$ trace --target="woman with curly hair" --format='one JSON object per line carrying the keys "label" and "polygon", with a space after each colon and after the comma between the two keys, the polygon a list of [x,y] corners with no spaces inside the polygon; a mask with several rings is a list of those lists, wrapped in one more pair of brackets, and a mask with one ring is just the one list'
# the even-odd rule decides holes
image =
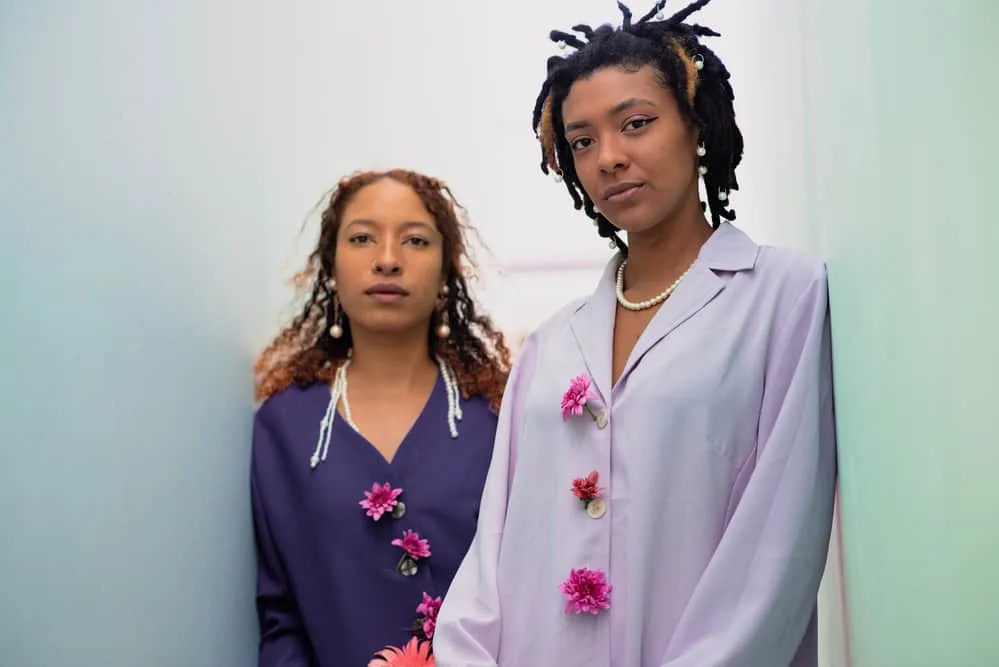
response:
{"label": "woman with curly hair", "polygon": [[319,241],[297,283],[309,291],[303,310],[262,353],[256,365],[256,396],[262,403],[254,420],[251,490],[259,566],[257,604],[261,633],[259,667],[365,665],[382,648],[432,638],[438,607],[472,539],[497,424],[497,413],[509,367],[509,354],[501,333],[478,311],[468,291],[466,243],[458,205],[447,186],[436,179],[406,170],[359,173],[338,183],[322,215]]}

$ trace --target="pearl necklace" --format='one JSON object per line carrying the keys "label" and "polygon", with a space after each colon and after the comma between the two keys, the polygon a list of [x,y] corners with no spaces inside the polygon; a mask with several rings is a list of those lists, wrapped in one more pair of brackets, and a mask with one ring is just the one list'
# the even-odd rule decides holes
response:
{"label": "pearl necklace", "polygon": [[651,308],[660,304],[670,297],[677,288],[682,280],[694,269],[694,263],[678,278],[672,284],[659,294],[651,298],[638,302],[629,301],[624,295],[624,272],[627,261],[622,261],[617,271],[616,278],[616,297],[619,304],[624,308],[631,311],[639,311]]}
{"label": "pearl necklace", "polygon": [[[347,360],[337,368],[330,390],[330,398],[322,421],[321,419],[319,437],[309,465],[313,470],[322,462],[326,460],[331,439],[333,421],[337,415],[337,404],[343,403],[343,419],[356,432],[361,433],[353,420],[347,393],[347,368],[350,364],[350,359]],[[453,370],[439,357],[437,361],[444,382],[448,403],[448,422],[451,438],[458,438],[457,423],[462,420],[463,414],[460,403],[461,396]]]}

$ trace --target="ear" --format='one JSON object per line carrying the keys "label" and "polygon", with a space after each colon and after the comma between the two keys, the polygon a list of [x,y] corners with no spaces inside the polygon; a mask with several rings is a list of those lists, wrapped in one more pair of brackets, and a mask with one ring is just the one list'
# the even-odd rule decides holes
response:
{"label": "ear", "polygon": [[700,129],[691,119],[684,117],[684,123],[687,131],[688,143],[694,150],[698,146],[702,139],[702,133]]}

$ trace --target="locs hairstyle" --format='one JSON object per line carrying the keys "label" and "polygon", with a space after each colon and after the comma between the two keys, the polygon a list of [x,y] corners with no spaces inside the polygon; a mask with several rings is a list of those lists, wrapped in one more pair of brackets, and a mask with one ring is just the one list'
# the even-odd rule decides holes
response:
{"label": "locs hairstyle", "polygon": [[723,220],[735,220],[735,212],[729,206],[730,192],[738,189],[735,171],[743,155],[743,137],[735,121],[734,98],[728,70],[715,53],[701,44],[700,38],[719,36],[715,30],[685,21],[711,0],[697,0],[668,18],[662,13],[667,0],[659,0],[647,14],[633,22],[630,8],[618,2],[624,20],[619,29],[606,24],[595,29],[582,24],[571,27],[574,34],[557,30],[550,32],[550,39],[563,48],[570,47],[576,50],[567,56],[551,56],[547,63],[547,76],[535,104],[532,125],[541,146],[541,170],[564,182],[577,210],[581,208],[595,222],[599,234],[626,253],[627,249],[617,234],[617,228],[598,211],[582,186],[574,167],[571,150],[565,137],[562,107],[573,83],[604,67],[621,67],[633,71],[650,64],[660,72],[662,84],[673,93],[681,111],[699,130],[698,169],[704,181],[708,202],[701,207],[710,209],[712,226],[717,228]]}
{"label": "locs hairstyle", "polygon": [[[443,238],[443,273],[447,294],[431,321],[427,334],[428,353],[447,362],[454,371],[459,389],[464,397],[481,396],[488,400],[493,411],[498,411],[510,366],[510,355],[502,332],[494,326],[490,318],[478,312],[470,293],[468,281],[475,266],[467,250],[465,232],[470,229],[462,220],[464,210],[443,181],[411,171],[398,169],[385,172],[360,172],[339,181],[322,213],[319,239],[304,268],[295,278],[296,286],[307,294],[302,310],[261,353],[255,364],[255,396],[260,402],[292,385],[307,386],[318,381],[331,382],[337,367],[349,357],[353,343],[349,320],[342,311],[331,286],[339,230],[345,209],[356,193],[366,186],[383,179],[390,179],[411,186],[433,218]],[[449,323],[447,339],[443,340],[434,330],[442,322]],[[331,324],[343,321],[342,332],[337,338],[330,335]]]}

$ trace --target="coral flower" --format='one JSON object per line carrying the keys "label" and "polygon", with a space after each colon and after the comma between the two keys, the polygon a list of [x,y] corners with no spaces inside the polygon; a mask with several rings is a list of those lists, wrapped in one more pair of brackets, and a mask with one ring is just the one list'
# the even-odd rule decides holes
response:
{"label": "coral flower", "polygon": [[402,538],[397,538],[391,542],[392,545],[400,547],[406,551],[411,558],[415,560],[431,556],[430,548],[428,540],[421,538],[417,532],[412,530],[405,530]]}
{"label": "coral flower", "polygon": [[430,641],[422,642],[413,637],[402,649],[394,647],[388,647],[376,653],[376,657],[368,663],[368,667],[436,667],[435,659],[431,653],[431,645]]}
{"label": "coral flower", "polygon": [[572,490],[574,495],[586,504],[595,499],[599,498],[606,489],[598,486],[599,475],[598,471],[593,471],[585,478],[578,478],[573,481]]}
{"label": "coral flower", "polygon": [[601,610],[610,608],[610,594],[613,588],[607,582],[603,571],[582,568],[571,570],[569,577],[560,586],[560,590],[566,597],[565,613],[597,615]]}
{"label": "coral flower", "polygon": [[376,522],[386,513],[391,513],[399,503],[397,499],[403,492],[402,488],[394,488],[387,482],[380,486],[376,481],[370,491],[364,491],[365,498],[358,503],[366,510],[366,515],[372,517]]}

